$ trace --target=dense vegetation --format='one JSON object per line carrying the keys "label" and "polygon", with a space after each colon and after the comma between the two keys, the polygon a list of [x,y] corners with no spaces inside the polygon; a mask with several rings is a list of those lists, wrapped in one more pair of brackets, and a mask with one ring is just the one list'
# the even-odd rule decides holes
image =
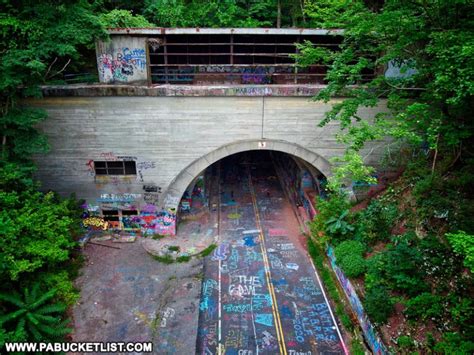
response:
{"label": "dense vegetation", "polygon": [[[338,167],[328,186],[330,198],[317,201],[318,214],[312,226],[315,240],[325,246],[327,242],[335,247],[335,254],[343,270],[359,284],[365,307],[372,321],[379,325],[387,343],[400,351],[433,351],[441,353],[472,353],[474,349],[473,259],[474,255],[473,150],[474,34],[473,3],[468,1],[385,1],[383,5],[368,7],[356,2],[338,17],[321,19],[330,24],[337,21],[346,29],[344,42],[340,51],[332,52],[306,44],[301,46],[300,65],[324,61],[332,66],[327,75],[329,85],[314,99],[326,101],[342,94],[348,98],[333,106],[322,125],[335,120],[340,123],[341,131],[338,138],[346,147],[346,154],[337,160]],[[363,208],[350,201],[340,186],[351,180],[374,183],[373,170],[363,164],[368,151],[367,143],[385,136],[393,138],[386,148],[385,170],[404,167],[403,174]],[[382,100],[386,102],[388,110],[368,123],[357,114],[362,107],[376,107]],[[380,68],[389,65],[399,70],[398,76],[387,76]],[[373,78],[363,75],[373,70],[377,73]]]}
{"label": "dense vegetation", "polygon": [[19,103],[23,97],[41,97],[38,85],[60,77],[66,68],[80,67],[84,61],[82,53],[93,47],[95,38],[105,33],[91,6],[83,1],[72,1],[58,5],[55,1],[30,2],[26,1],[3,2],[1,20],[1,51],[2,55],[0,84],[1,94],[1,117],[0,121],[2,140],[0,167],[0,349],[5,341],[50,340],[63,336],[69,331],[64,313],[67,306],[73,304],[78,295],[72,282],[77,272],[78,257],[74,251],[80,225],[78,202],[74,198],[64,199],[53,192],[44,193],[38,192],[38,185],[32,178],[34,166],[31,160],[33,154],[44,153],[49,149],[46,140],[35,128],[35,124],[46,118],[46,113],[38,109],[26,108]]}
{"label": "dense vegetation", "polygon": [[[335,96],[348,97],[332,108],[322,125],[337,120],[341,126],[340,140],[347,148],[328,186],[329,198],[317,202],[319,213],[313,225],[314,237],[321,245],[332,244],[341,266],[349,277],[359,280],[366,309],[372,320],[380,326],[401,318],[403,325],[396,336],[398,350],[430,349],[440,353],[469,353],[474,351],[474,314],[472,273],[474,269],[473,144],[474,40],[473,3],[468,0],[413,1],[285,0],[154,0],[138,1],[108,0],[89,2],[84,0],[31,2],[21,1],[3,1],[1,18],[1,116],[2,148],[0,166],[0,344],[7,340],[30,340],[66,332],[64,309],[78,297],[72,286],[76,261],[74,249],[79,226],[77,200],[60,198],[54,192],[40,193],[33,177],[32,155],[47,152],[47,140],[33,127],[47,116],[43,111],[20,106],[21,98],[42,96],[38,85],[63,80],[63,74],[95,67],[94,40],[105,35],[104,27],[193,26],[206,27],[308,27],[345,28],[345,37],[341,50],[333,52],[302,43],[298,63],[303,66],[317,62],[329,63],[328,86],[316,99],[326,101]],[[363,209],[355,208],[339,187],[351,180],[374,182],[372,169],[364,165],[368,142],[387,136],[393,137],[386,154],[386,168],[404,166],[404,174]],[[386,100],[389,111],[378,115],[374,121],[366,122],[358,116],[359,108],[376,106],[382,100]],[[396,77],[385,76],[383,68],[389,64],[400,72]],[[43,334],[31,326],[31,318],[43,323]],[[375,71],[378,75],[368,78],[366,73]],[[420,324],[428,326],[421,332]]]}
{"label": "dense vegetation", "polygon": [[35,129],[36,124],[48,118],[44,111],[27,107],[21,104],[25,98],[41,98],[40,84],[64,82],[66,73],[95,72],[94,48],[96,39],[106,36],[105,27],[196,26],[216,27],[282,26],[304,22],[303,2],[273,1],[182,1],[178,0],[118,1],[88,1],[84,0],[58,1],[47,0],[36,2],[19,0],[2,2],[0,43],[2,55],[0,85],[1,96],[0,218],[0,349],[5,341],[47,340],[62,336],[70,330],[65,312],[68,305],[72,305],[79,295],[73,286],[79,262],[75,241],[80,234],[79,203],[73,198],[65,199],[52,192],[42,193],[33,178],[35,168],[31,157],[48,152],[48,145],[44,136]]}

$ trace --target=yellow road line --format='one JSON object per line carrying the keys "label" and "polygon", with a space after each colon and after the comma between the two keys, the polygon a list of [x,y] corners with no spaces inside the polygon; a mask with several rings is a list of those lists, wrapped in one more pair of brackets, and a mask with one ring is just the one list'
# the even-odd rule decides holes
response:
{"label": "yellow road line", "polygon": [[255,191],[252,182],[251,177],[250,170],[248,170],[248,174],[250,190],[251,194],[254,211],[256,218],[256,223],[257,227],[260,231],[259,235],[260,239],[260,245],[262,253],[264,266],[268,288],[272,299],[272,310],[275,321],[275,327],[277,335],[280,351],[281,354],[287,355],[287,351],[279,312],[278,309],[278,305],[275,293],[271,279],[271,275],[269,263],[265,245],[264,246],[265,240],[263,230],[261,223],[260,216],[256,199]]}

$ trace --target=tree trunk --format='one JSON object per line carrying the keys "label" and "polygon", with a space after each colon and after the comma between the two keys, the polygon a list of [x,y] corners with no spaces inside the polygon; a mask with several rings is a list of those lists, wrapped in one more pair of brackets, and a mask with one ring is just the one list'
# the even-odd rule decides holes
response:
{"label": "tree trunk", "polygon": [[300,0],[300,5],[302,17],[303,24],[306,24],[306,21],[304,7],[304,0]]}
{"label": "tree trunk", "polygon": [[281,0],[278,0],[277,3],[277,22],[276,27],[279,28],[281,27]]}

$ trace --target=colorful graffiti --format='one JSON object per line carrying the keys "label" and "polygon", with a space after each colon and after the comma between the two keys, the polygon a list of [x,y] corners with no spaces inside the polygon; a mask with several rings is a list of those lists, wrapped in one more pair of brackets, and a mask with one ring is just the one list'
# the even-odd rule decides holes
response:
{"label": "colorful graffiti", "polygon": [[93,160],[89,160],[86,164],[88,173],[90,176],[94,176],[95,175],[94,162]]}
{"label": "colorful graffiti", "polygon": [[107,194],[101,194],[101,197],[96,201],[101,202],[132,202],[136,200],[137,198],[141,198],[141,194],[126,193],[120,194],[109,194],[105,193]]}
{"label": "colorful graffiti", "polygon": [[82,223],[85,228],[95,229],[96,230],[107,230],[109,226],[109,223],[102,218],[100,217],[87,217],[83,219]]}
{"label": "colorful graffiti", "polygon": [[349,300],[351,307],[356,314],[363,331],[365,337],[374,354],[388,354],[388,351],[378,335],[374,327],[371,323],[366,314],[355,290],[351,283],[344,274],[342,270],[337,265],[333,249],[329,246],[327,253],[331,263],[331,265],[345,293]]}
{"label": "colorful graffiti", "polygon": [[142,73],[146,73],[146,56],[145,49],[141,48],[133,48],[131,49],[125,47],[115,53],[115,55],[108,53],[101,54],[98,58],[99,70],[101,81],[108,82],[116,80],[117,81],[126,81],[135,75],[137,71]]}
{"label": "colorful graffiti", "polygon": [[176,214],[172,211],[163,211],[157,212],[155,206],[150,205],[146,205],[142,211],[138,214],[133,216],[123,215],[118,214],[119,221],[106,221],[101,217],[90,217],[88,212],[83,213],[84,218],[82,222],[83,226],[90,229],[102,230],[129,229],[139,230],[144,235],[151,235],[155,234],[168,235],[175,235],[176,231]]}

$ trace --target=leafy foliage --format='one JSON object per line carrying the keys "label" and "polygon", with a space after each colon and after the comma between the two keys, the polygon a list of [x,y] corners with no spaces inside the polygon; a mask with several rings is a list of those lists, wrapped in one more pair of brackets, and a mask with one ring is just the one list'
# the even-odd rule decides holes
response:
{"label": "leafy foliage", "polygon": [[343,270],[345,274],[349,277],[357,277],[364,273],[366,269],[366,262],[362,254],[365,252],[365,246],[361,242],[350,240],[348,240],[343,242],[336,246],[334,250],[336,258],[338,264]]}
{"label": "leafy foliage", "polygon": [[435,351],[440,353],[447,354],[472,354],[474,351],[474,342],[469,340],[465,340],[459,333],[455,332],[448,332],[443,335],[442,341],[437,344],[434,348]]}
{"label": "leafy foliage", "polygon": [[413,242],[405,239],[390,247],[384,252],[382,261],[384,269],[382,273],[383,277],[393,289],[405,292],[409,295],[415,295],[427,289],[427,286],[423,279],[423,275],[421,271],[422,256],[418,249],[413,246]]}
{"label": "leafy foliage", "polygon": [[36,283],[31,290],[25,287],[23,296],[17,293],[0,293],[0,301],[10,306],[5,313],[0,316],[0,327],[7,329],[5,340],[12,341],[25,341],[29,339],[36,341],[52,341],[60,339],[72,330],[66,327],[70,320],[61,320],[61,314],[65,311],[66,305],[51,302],[57,290],[52,289],[45,293],[40,293],[40,284]]}
{"label": "leafy foliage", "polygon": [[21,1],[5,2],[0,23],[1,28],[0,41],[2,52],[0,87],[1,94],[1,114],[0,123],[2,134],[2,158],[25,161],[34,153],[41,153],[47,150],[46,139],[33,126],[47,117],[43,110],[20,107],[18,103],[21,96],[39,97],[41,95],[38,85],[59,77],[68,66],[75,67],[82,65],[81,51],[88,49],[94,49],[95,38],[106,35],[97,17],[93,14],[91,5],[85,1],[80,0],[60,3],[50,0],[38,2]]}
{"label": "leafy foliage", "polygon": [[[69,332],[65,321],[60,321],[67,304],[72,304],[78,297],[72,283],[74,274],[71,259],[79,222],[78,202],[73,198],[64,199],[52,192],[44,193],[38,192],[39,185],[32,178],[34,167],[31,161],[31,155],[48,151],[47,139],[36,129],[36,125],[48,117],[44,111],[26,106],[25,97],[41,98],[39,85],[60,79],[65,70],[83,67],[87,56],[94,48],[95,39],[106,35],[90,3],[80,0],[59,3],[47,0],[39,2],[21,1],[3,1],[0,41],[2,52],[0,87],[0,119],[2,150],[0,160],[0,298],[1,302],[0,341],[34,341],[59,339]],[[40,283],[51,290],[41,294],[39,288]],[[16,289],[23,290],[24,297],[10,292]],[[52,303],[53,296],[66,303]]]}
{"label": "leafy foliage", "polygon": [[183,0],[147,0],[145,3],[144,14],[154,22],[160,26],[165,27],[265,27],[272,26],[276,18],[276,10],[275,2],[271,0],[257,1],[243,1],[233,0],[217,1],[213,0],[204,2],[196,0],[187,1]]}
{"label": "leafy foliage", "polygon": [[[472,107],[472,95],[474,91],[474,60],[472,55],[474,48],[473,22],[468,15],[473,9],[471,2],[403,2],[393,0],[384,2],[383,8],[372,9],[357,1],[345,8],[347,2],[339,1],[334,4],[327,2],[316,2],[305,8],[310,12],[314,7],[314,18],[325,14],[324,9],[330,14],[327,22],[319,18],[318,23],[326,27],[331,27],[331,22],[339,22],[345,29],[344,40],[340,51],[321,50],[308,43],[302,44],[299,61],[303,66],[317,60],[332,64],[327,76],[328,85],[315,99],[327,102],[331,97],[344,95],[349,97],[333,106],[321,125],[334,121],[339,121],[342,131],[338,138],[347,145],[347,152],[359,152],[366,142],[386,136],[392,136],[416,147],[424,141],[432,152],[451,150],[458,151],[463,148],[461,142],[472,137],[472,120],[465,120]],[[374,121],[365,121],[359,113],[363,108],[376,106],[381,98],[387,98],[388,112],[378,114]],[[393,75],[379,69],[384,66],[389,66],[399,74]],[[433,154],[433,167],[438,155]]]}
{"label": "leafy foliage", "polygon": [[338,234],[345,235],[350,232],[354,230],[354,227],[350,225],[351,224],[346,221],[346,217],[347,217],[349,213],[349,210],[346,210],[342,212],[340,216],[336,216],[332,217],[326,221],[327,228],[330,233],[334,235]]}
{"label": "leafy foliage", "polygon": [[470,269],[474,274],[474,235],[470,235],[462,231],[458,231],[457,233],[447,233],[446,236],[449,242],[452,246],[455,252],[460,255],[464,256],[464,265]]}
{"label": "leafy foliage", "polygon": [[390,296],[387,290],[384,286],[380,285],[375,287],[369,288],[366,292],[364,303],[364,308],[371,320],[377,323],[384,323],[392,311],[393,305],[390,299]]}
{"label": "leafy foliage", "polygon": [[43,194],[35,190],[33,186],[23,185],[18,182],[13,190],[8,183],[18,176],[14,169],[15,164],[7,164],[5,169],[0,169],[0,182],[5,183],[0,185],[0,246],[0,279],[4,282],[9,279],[17,280],[25,273],[32,273],[44,267],[52,268],[69,259],[71,249],[76,245],[72,237],[79,227],[78,210],[73,200],[62,200],[52,192]]}
{"label": "leafy foliage", "polygon": [[151,23],[144,17],[140,15],[133,15],[131,11],[127,10],[114,9],[114,10],[104,13],[99,16],[99,20],[104,27],[115,28],[140,28],[153,27],[155,26]]}
{"label": "leafy foliage", "polygon": [[346,220],[351,217],[348,212],[350,207],[350,203],[344,194],[333,192],[328,199],[325,199],[318,197],[316,202],[318,213],[311,225],[311,229],[314,234],[318,235],[317,239],[323,244],[332,239],[341,241],[345,239],[344,236],[350,232],[352,228]]}
{"label": "leafy foliage", "polygon": [[394,204],[382,202],[380,199],[373,199],[367,208],[358,213],[356,218],[357,222],[356,224],[358,237],[363,240],[369,242],[384,240],[390,236],[392,228],[394,227],[395,220],[399,217],[399,212],[397,206]]}
{"label": "leafy foliage", "polygon": [[408,318],[420,320],[424,321],[430,319],[440,319],[444,313],[445,306],[442,301],[444,301],[442,297],[425,292],[409,300],[406,305],[407,309],[404,311]]}
{"label": "leafy foliage", "polygon": [[[442,340],[435,346],[435,337],[427,338],[425,345],[433,351],[445,353],[471,353],[473,333],[472,286],[472,243],[474,230],[473,177],[473,134],[474,52],[474,22],[471,15],[474,8],[472,1],[403,1],[365,2],[341,1],[308,1],[305,8],[309,22],[328,28],[339,26],[345,29],[342,46],[337,50],[317,47],[307,42],[299,45],[298,64],[304,67],[316,63],[330,65],[325,79],[328,84],[314,99],[334,103],[320,125],[338,123],[341,131],[335,138],[347,148],[338,159],[334,175],[327,184],[333,192],[328,200],[321,204],[320,213],[315,219],[312,230],[315,235],[324,234],[325,242],[336,244],[351,237],[373,248],[375,252],[366,262],[364,306],[371,319],[381,324],[387,320],[393,308],[390,301],[391,295],[403,300],[408,318],[421,322],[435,322],[439,332],[444,332]],[[371,200],[366,209],[356,213],[349,212],[344,218],[355,229],[345,236],[328,228],[350,207],[339,208],[338,191],[351,180],[369,181],[373,171],[363,163],[371,151],[368,143],[387,137],[387,161],[407,166],[404,176],[383,194],[391,198]],[[366,109],[383,108],[371,119],[363,119]],[[413,350],[412,342],[402,336],[398,347]],[[399,237],[391,233],[405,233]]]}

